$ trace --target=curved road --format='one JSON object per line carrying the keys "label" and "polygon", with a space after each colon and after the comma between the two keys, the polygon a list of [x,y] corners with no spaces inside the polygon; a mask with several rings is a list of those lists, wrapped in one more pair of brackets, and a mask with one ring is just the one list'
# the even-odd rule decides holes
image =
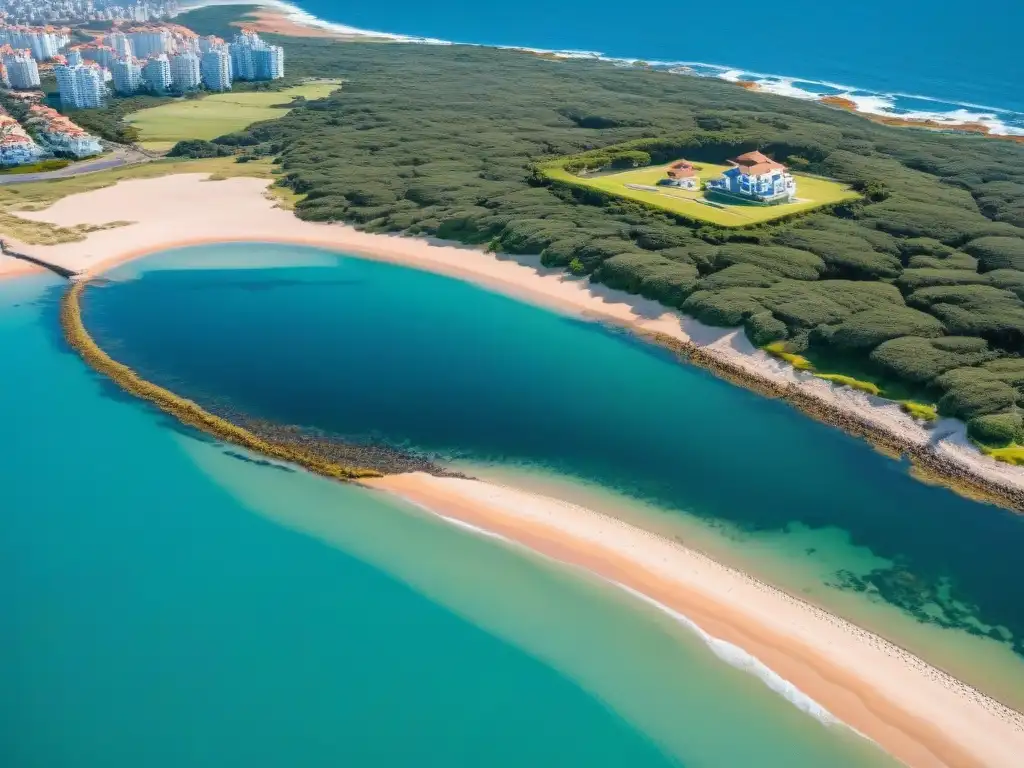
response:
{"label": "curved road", "polygon": [[43,172],[19,174],[0,174],[0,186],[19,183],[71,177],[127,165],[151,161],[153,157],[131,148],[118,146],[110,153],[95,159],[73,164],[61,169]]}

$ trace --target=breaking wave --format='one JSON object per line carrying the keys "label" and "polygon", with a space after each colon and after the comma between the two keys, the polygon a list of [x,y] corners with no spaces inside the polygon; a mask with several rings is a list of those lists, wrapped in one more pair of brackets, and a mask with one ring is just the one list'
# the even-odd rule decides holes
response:
{"label": "breaking wave", "polygon": [[[717,657],[731,666],[758,678],[771,690],[782,697],[801,711],[826,725],[842,725],[863,736],[860,732],[837,718],[828,710],[789,681],[779,675],[750,653],[733,644],[709,634],[687,616],[622,583],[608,579],[588,569],[577,568],[617,588],[664,613],[698,636]],[[425,505],[404,497],[406,502],[452,525],[475,535],[500,541],[508,545],[562,565],[567,563],[539,552],[505,536],[441,513]]]}
{"label": "breaking wave", "polygon": [[[518,50],[570,59],[587,59],[605,61],[625,66],[631,66],[641,61],[649,66],[685,75],[716,78],[731,82],[752,82],[760,91],[803,100],[816,101],[825,96],[840,97],[855,106],[857,112],[873,116],[929,121],[941,125],[975,124],[984,126],[991,135],[1011,135],[1024,136],[1024,113],[985,105],[945,100],[918,94],[879,92],[839,83],[751,71],[714,63],[687,61],[653,61],[644,59],[610,57],[596,51],[557,50],[508,45],[489,46],[509,50]],[[433,38],[362,29],[324,20],[284,0],[263,0],[262,5],[275,7],[295,23],[346,35],[381,38],[397,42],[434,45],[482,45],[477,43],[455,42]],[[201,0],[195,5],[248,4],[252,0]]]}

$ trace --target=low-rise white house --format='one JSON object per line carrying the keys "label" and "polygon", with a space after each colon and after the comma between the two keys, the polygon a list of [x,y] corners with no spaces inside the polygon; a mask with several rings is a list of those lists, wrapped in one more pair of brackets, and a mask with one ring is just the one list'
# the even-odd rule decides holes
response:
{"label": "low-rise white house", "polygon": [[772,160],[757,150],[743,154],[732,160],[733,167],[726,171],[717,179],[709,180],[706,185],[707,191],[743,198],[755,202],[768,204],[792,201],[796,195],[796,181],[785,166]]}
{"label": "low-rise white house", "polygon": [[695,190],[699,189],[699,178],[695,168],[688,162],[684,160],[680,160],[669,166],[666,177],[658,182],[658,186],[668,186],[691,190]]}

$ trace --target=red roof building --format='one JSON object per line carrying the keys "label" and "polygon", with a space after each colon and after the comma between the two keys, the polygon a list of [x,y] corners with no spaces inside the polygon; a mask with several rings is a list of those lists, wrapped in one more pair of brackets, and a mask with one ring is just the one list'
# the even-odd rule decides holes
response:
{"label": "red roof building", "polygon": [[691,164],[684,160],[680,160],[670,166],[667,172],[669,178],[676,179],[690,178],[696,176],[696,171]]}

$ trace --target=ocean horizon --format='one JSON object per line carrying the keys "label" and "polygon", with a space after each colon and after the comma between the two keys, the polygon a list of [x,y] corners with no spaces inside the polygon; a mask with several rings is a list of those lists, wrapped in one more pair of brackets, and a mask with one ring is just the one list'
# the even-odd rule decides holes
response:
{"label": "ocean horizon", "polygon": [[[641,61],[660,68],[688,67],[695,75],[756,82],[765,92],[809,100],[830,94],[851,100],[864,113],[954,123],[972,122],[984,124],[996,135],[1024,135],[1024,94],[1018,86],[1024,67],[1010,46],[992,45],[1014,21],[1024,22],[1024,6],[1004,0],[986,6],[986,13],[970,14],[951,4],[930,6],[926,14],[877,0],[846,7],[827,7],[810,0],[800,0],[766,12],[763,4],[745,0],[728,4],[677,5],[657,2],[646,11],[658,17],[659,33],[653,36],[642,17],[635,26],[617,23],[620,8],[610,3],[572,0],[554,6],[534,0],[512,6],[443,2],[427,4],[401,0],[386,4],[340,5],[324,0],[267,0],[260,5],[277,8],[294,21],[349,34],[383,36],[410,43],[479,45],[551,52],[573,57],[602,58],[626,65]],[[678,33],[660,31],[673,14],[679,15]],[[248,4],[239,0],[195,5]],[[733,38],[754,43],[734,44]]]}

